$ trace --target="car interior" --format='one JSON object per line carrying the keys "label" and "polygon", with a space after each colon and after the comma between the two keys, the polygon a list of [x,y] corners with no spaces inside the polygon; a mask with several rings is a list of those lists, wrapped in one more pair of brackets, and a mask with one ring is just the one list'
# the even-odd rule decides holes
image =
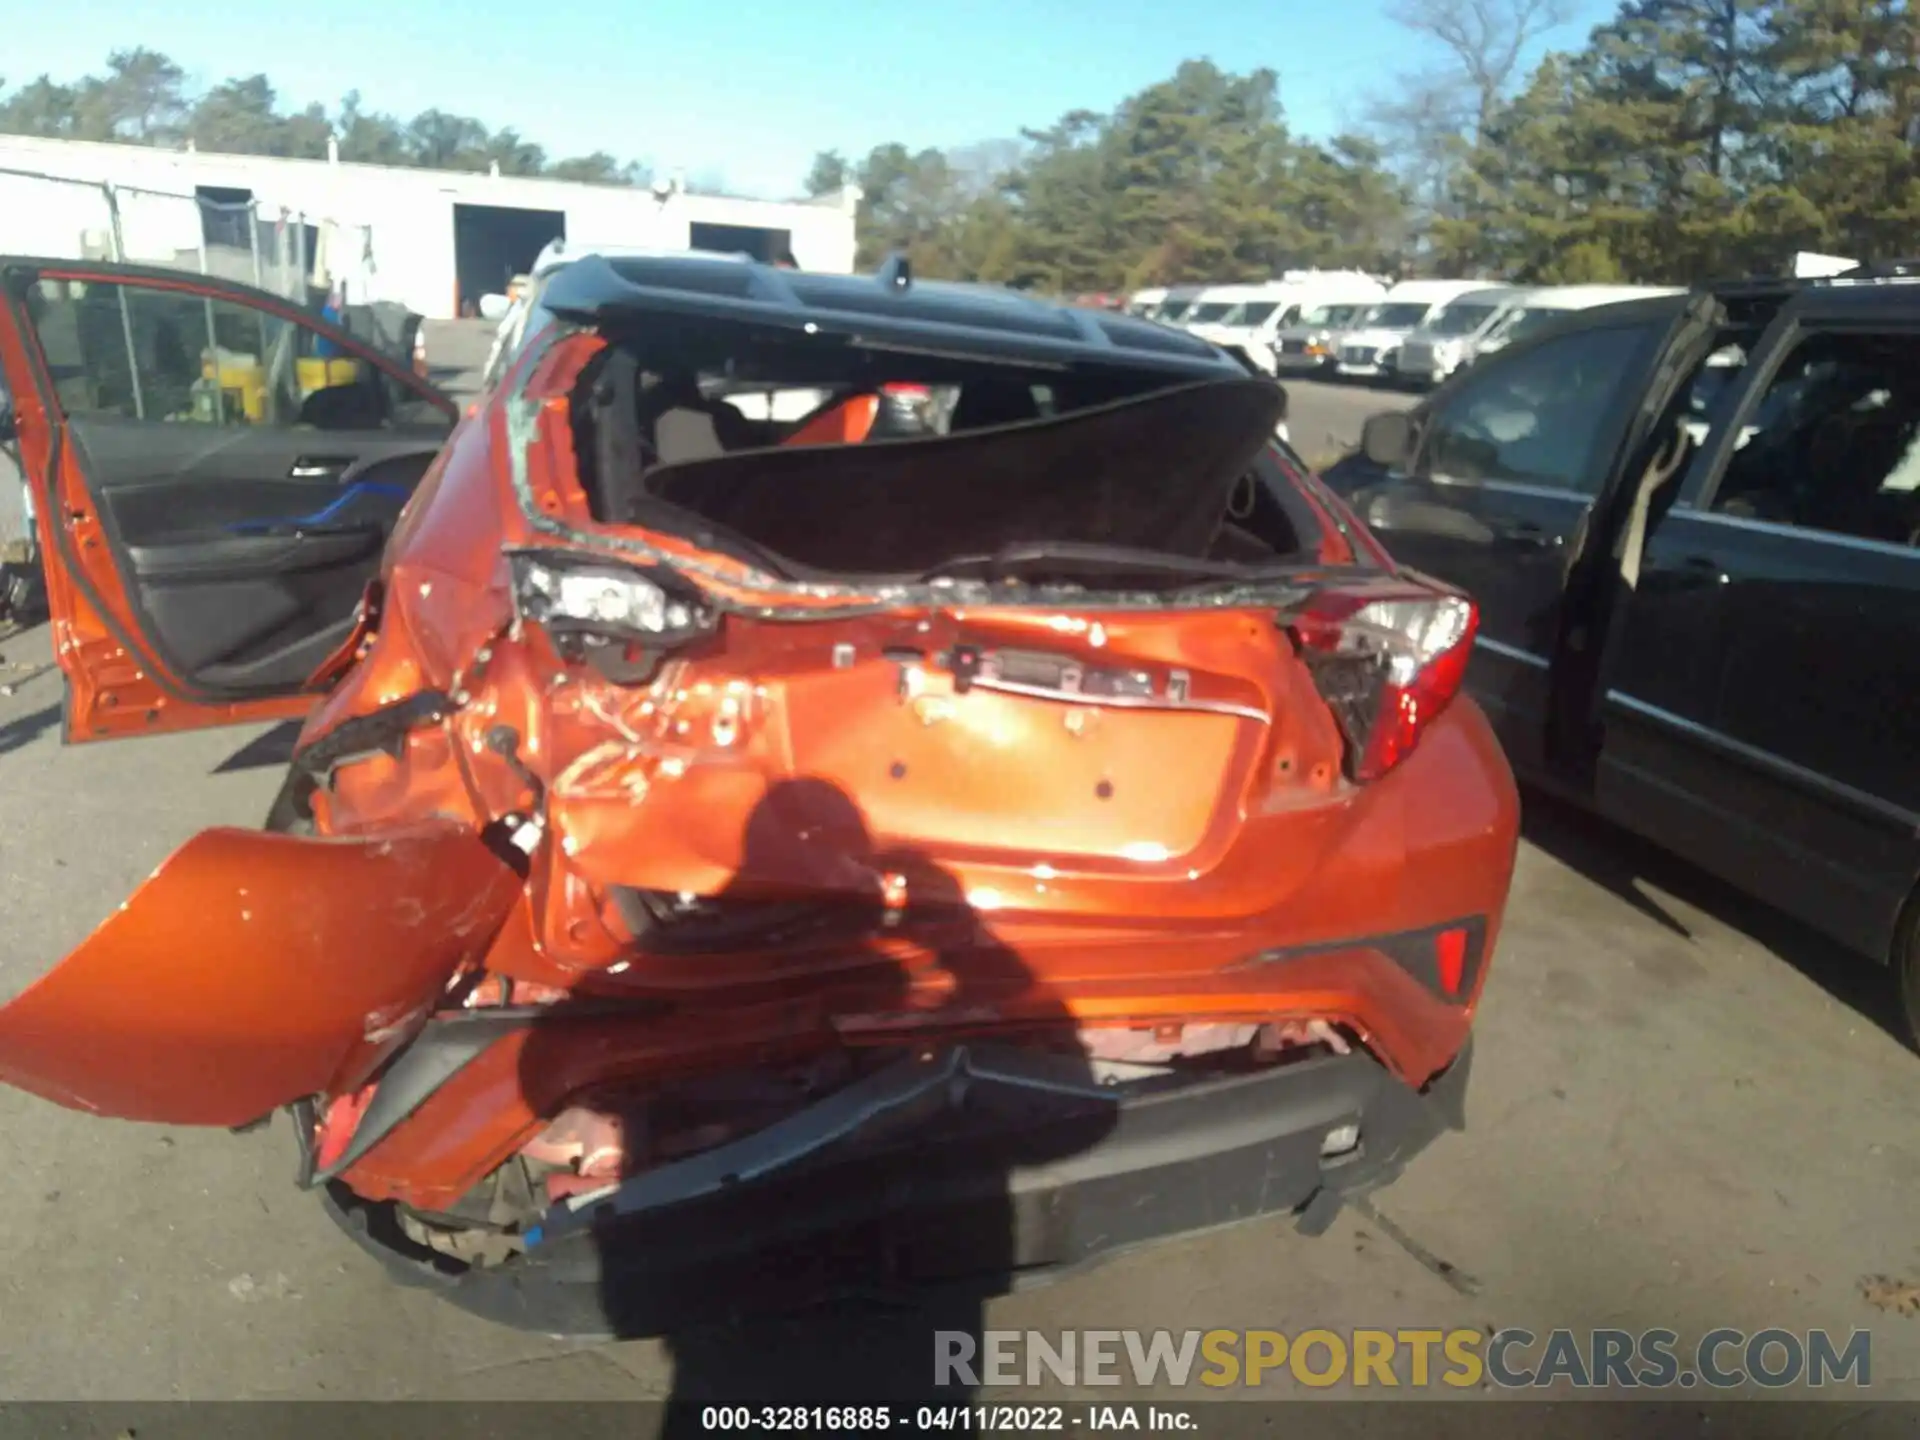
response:
{"label": "car interior", "polygon": [[1712,503],[1722,513],[1908,546],[1920,539],[1920,379],[1915,379],[1920,349],[1912,337],[1896,334],[1830,334],[1814,336],[1795,349],[1774,377],[1752,421],[1754,436],[1732,456]]}
{"label": "car interior", "polygon": [[[726,548],[779,574],[917,574],[954,559],[1040,543],[1114,546],[1227,564],[1268,564],[1301,551],[1301,534],[1313,525],[1267,453],[1285,409],[1284,391],[1263,380],[1236,379],[1198,384],[1157,373],[1111,369],[1071,371],[840,346],[828,351],[757,337],[734,337],[733,348],[715,355],[711,333],[696,346],[612,344],[582,374],[573,412],[582,483],[597,521],[709,533],[721,525]],[[829,395],[821,408],[905,382],[929,399],[919,421],[879,425],[856,444],[785,444],[808,420],[750,420],[727,400],[729,388],[818,387]],[[844,523],[851,512],[868,517],[858,528]]]}
{"label": "car interior", "polygon": [[237,696],[297,689],[344,640],[394,522],[452,427],[453,409],[387,374],[350,346],[235,298],[134,283],[40,279],[27,292],[28,312],[85,481],[149,639],[176,677],[213,696]]}

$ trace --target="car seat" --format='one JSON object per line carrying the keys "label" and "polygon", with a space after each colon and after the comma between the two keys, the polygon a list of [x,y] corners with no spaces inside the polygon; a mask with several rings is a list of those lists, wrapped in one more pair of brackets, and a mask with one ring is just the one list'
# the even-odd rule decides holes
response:
{"label": "car seat", "polygon": [[962,385],[949,422],[949,432],[953,433],[1040,420],[1042,416],[1031,386],[1025,382],[999,378],[988,378],[969,381]]}
{"label": "car seat", "polygon": [[665,377],[642,393],[640,402],[642,431],[649,436],[656,463],[665,464],[709,458],[762,443],[754,425],[735,407],[702,394],[695,376],[684,373]]}

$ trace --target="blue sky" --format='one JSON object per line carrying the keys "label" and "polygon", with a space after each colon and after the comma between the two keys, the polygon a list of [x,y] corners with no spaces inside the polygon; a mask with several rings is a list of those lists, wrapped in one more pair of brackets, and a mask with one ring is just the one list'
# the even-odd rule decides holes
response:
{"label": "blue sky", "polygon": [[[407,116],[432,105],[516,129],[557,156],[601,149],[724,181],[735,193],[782,194],[796,189],[815,151],[833,147],[855,155],[884,140],[943,147],[1011,136],[1078,106],[1102,111],[1127,94],[1168,74],[1183,57],[1207,56],[1228,69],[1276,68],[1291,123],[1309,133],[1328,133],[1359,115],[1365,96],[1398,71],[1423,68],[1438,57],[1382,17],[1379,0],[955,0],[834,0],[834,4],[771,0],[626,0],[336,0],[271,7],[271,21],[246,23],[230,5],[139,0],[79,0],[65,24],[16,27],[0,57],[0,73],[11,87],[45,71],[65,80],[100,68],[109,49],[144,44],[171,54],[198,84],[264,70],[288,103],[334,102],[357,86],[368,106]],[[1610,5],[1583,0],[1580,19],[1551,38],[1557,47],[1575,46]]]}

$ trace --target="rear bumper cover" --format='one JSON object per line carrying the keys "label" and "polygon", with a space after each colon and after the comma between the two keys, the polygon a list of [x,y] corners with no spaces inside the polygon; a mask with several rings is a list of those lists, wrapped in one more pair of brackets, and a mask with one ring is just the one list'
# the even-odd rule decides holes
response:
{"label": "rear bumper cover", "polygon": [[[755,1138],[645,1173],[579,1211],[555,1211],[539,1240],[507,1266],[451,1272],[446,1263],[408,1253],[390,1213],[333,1184],[324,1194],[329,1213],[403,1282],[436,1290],[464,1309],[509,1326],[556,1335],[629,1338],[666,1333],[735,1314],[861,1296],[910,1300],[943,1293],[983,1298],[1047,1281],[1142,1244],[1280,1213],[1299,1212],[1303,1229],[1318,1233],[1347,1199],[1385,1185],[1444,1130],[1463,1128],[1470,1045],[1423,1092],[1412,1091],[1365,1054],[1319,1057],[1239,1076],[1114,1090],[1043,1057],[982,1047],[924,1054],[874,1078],[864,1097],[835,1097],[795,1116],[786,1139]],[[1358,1124],[1358,1148],[1323,1160],[1329,1130]],[[811,1126],[815,1140],[795,1146],[793,1134]]]}

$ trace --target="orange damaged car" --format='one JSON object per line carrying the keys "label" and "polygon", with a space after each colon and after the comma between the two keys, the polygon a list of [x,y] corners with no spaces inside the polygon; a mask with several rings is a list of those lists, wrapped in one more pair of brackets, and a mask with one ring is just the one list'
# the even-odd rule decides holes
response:
{"label": "orange damaged car", "polygon": [[0,260],[0,357],[34,501],[71,743],[305,715],[281,792],[261,829],[209,829],[181,847],[77,950],[0,1012],[0,1080],[92,1115],[242,1129],[290,1113],[300,1184],[399,1279],[512,1325],[574,1335],[661,1333],[715,1311],[960,1285],[991,1294],[1148,1240],[1288,1212],[1311,1233],[1463,1118],[1472,1026],[1509,891],[1517,837],[1516,789],[1486,720],[1459,688],[1477,622],[1469,597],[1399,566],[1277,436],[1285,394],[1203,340],[1128,317],[914,277],[904,261],[845,277],[695,254],[578,258],[545,280],[523,340],[485,396],[464,412],[394,358],[272,295],[192,275],[87,262]]}

